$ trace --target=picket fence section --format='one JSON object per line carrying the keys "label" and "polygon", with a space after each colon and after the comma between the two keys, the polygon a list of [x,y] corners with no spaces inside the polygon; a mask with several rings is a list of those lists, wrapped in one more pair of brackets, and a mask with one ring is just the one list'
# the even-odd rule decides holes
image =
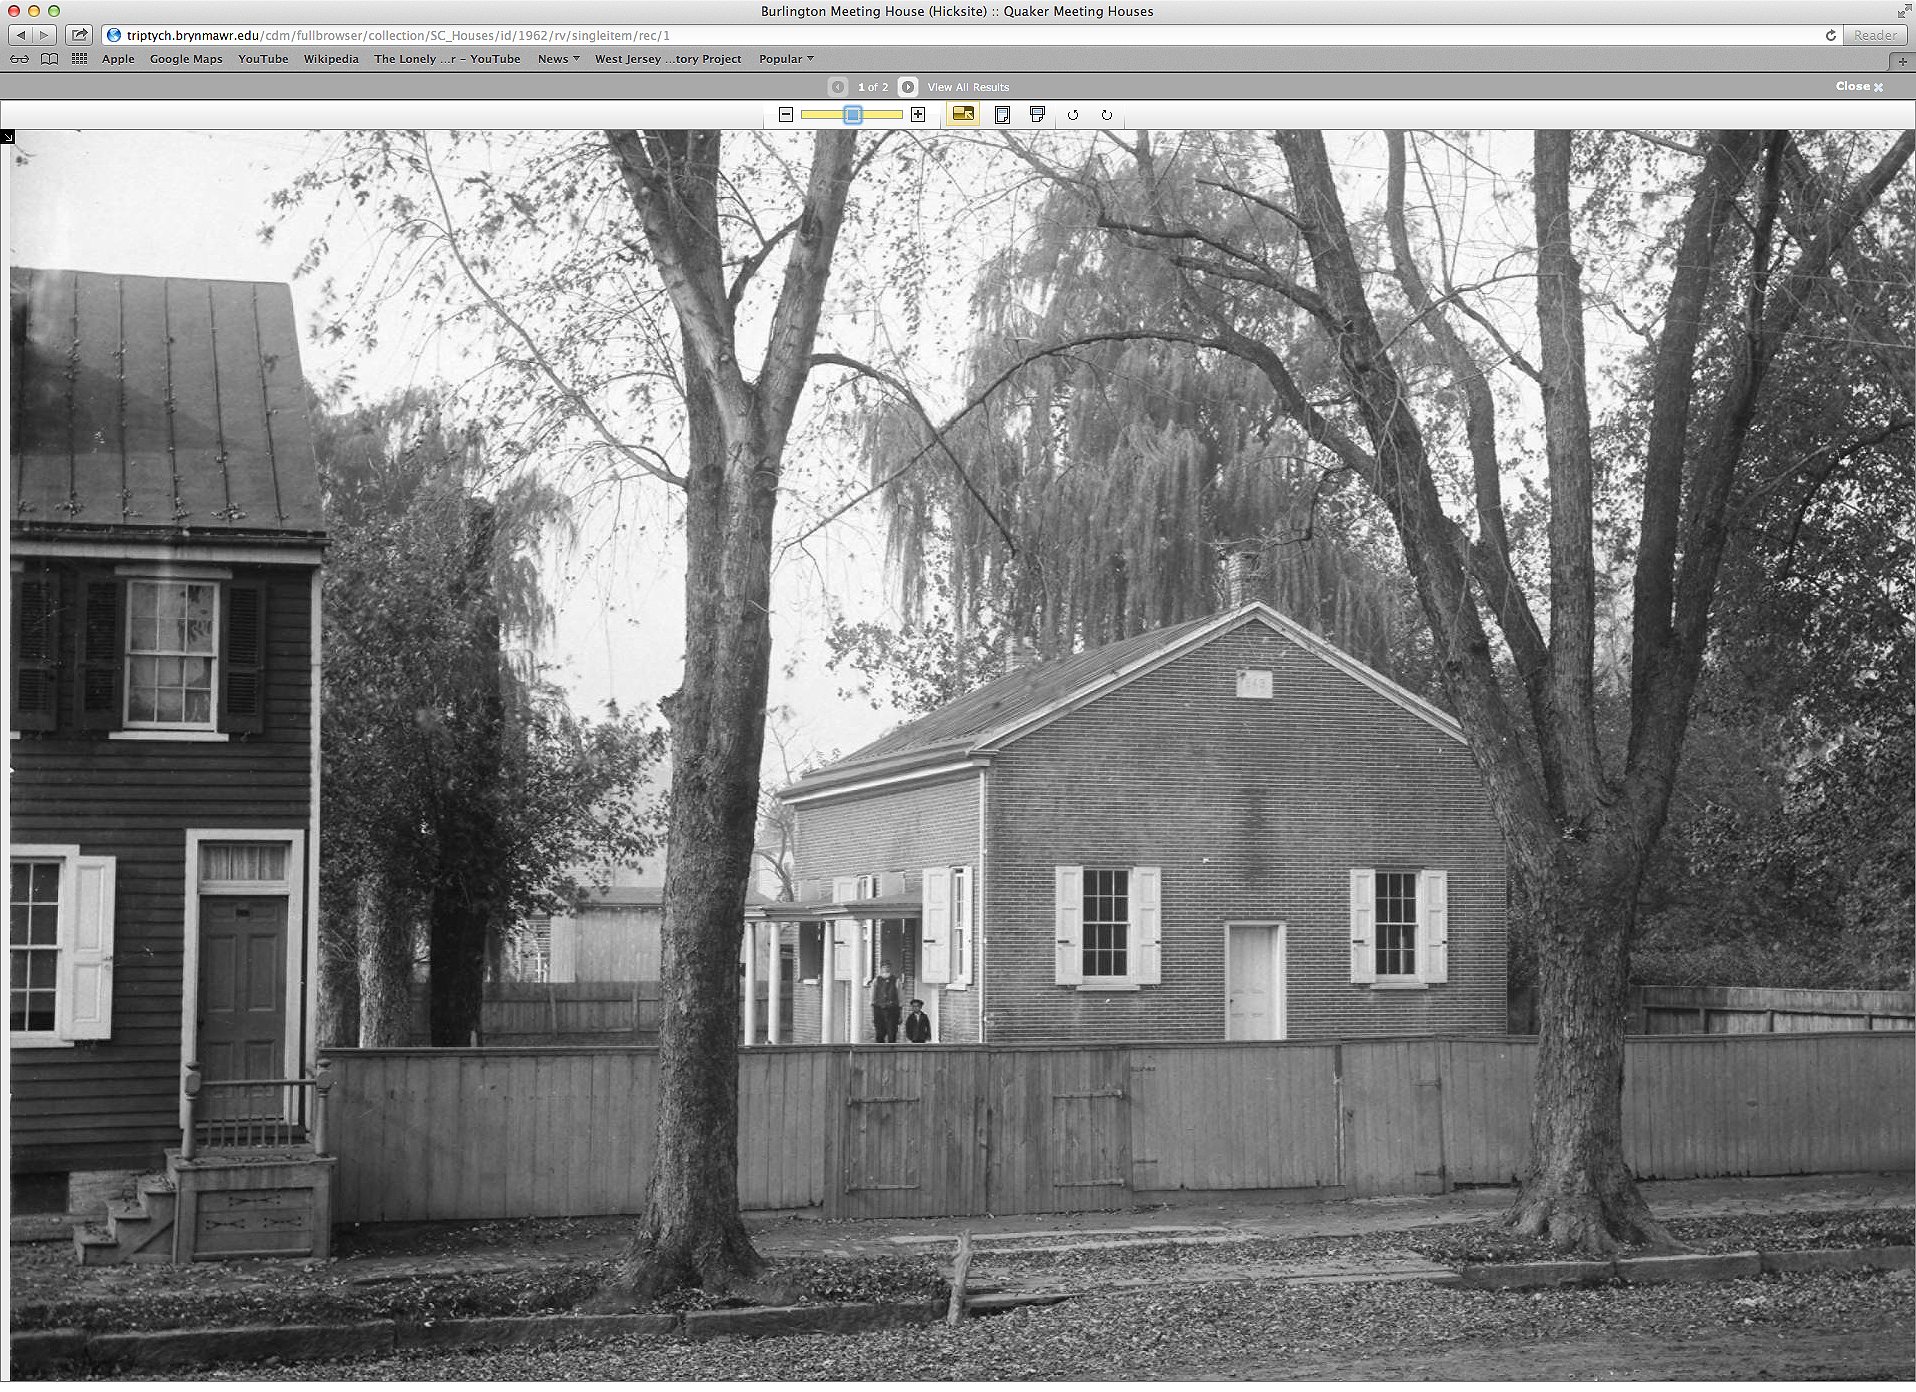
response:
{"label": "picket fence section", "polygon": [[[1534,1039],[1482,1037],[1080,1048],[846,1045],[754,1048],[740,1054],[740,1195],[745,1209],[821,1208],[831,1218],[1111,1210],[1182,1193],[1316,1189],[1358,1196],[1440,1192],[1459,1184],[1511,1183],[1526,1161]],[[580,1049],[340,1050],[332,1054],[340,1222],[636,1213],[641,1206],[654,1143],[657,1053],[645,1047]],[[1633,1037],[1626,1046],[1625,1156],[1643,1179],[1908,1168],[1916,1161],[1916,1055],[1906,1034],[1857,1033]]]}

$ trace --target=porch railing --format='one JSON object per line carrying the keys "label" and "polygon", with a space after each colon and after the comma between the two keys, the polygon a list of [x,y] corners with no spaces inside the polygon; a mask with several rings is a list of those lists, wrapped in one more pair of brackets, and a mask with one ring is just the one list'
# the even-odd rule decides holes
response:
{"label": "porch railing", "polygon": [[187,1109],[180,1158],[191,1161],[204,1151],[252,1151],[290,1148],[310,1138],[315,1156],[329,1155],[328,1102],[334,1080],[328,1060],[321,1059],[315,1073],[295,1078],[224,1080],[205,1079],[198,1062],[186,1064],[182,1086]]}

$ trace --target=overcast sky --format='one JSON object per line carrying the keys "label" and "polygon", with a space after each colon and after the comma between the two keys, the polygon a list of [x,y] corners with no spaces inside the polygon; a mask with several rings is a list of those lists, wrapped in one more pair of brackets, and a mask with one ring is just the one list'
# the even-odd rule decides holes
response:
{"label": "overcast sky", "polygon": [[[295,308],[310,321],[319,300],[314,278],[294,279],[295,266],[320,224],[315,213],[300,213],[269,244],[257,234],[273,216],[267,200],[316,155],[315,137],[292,131],[21,131],[8,169],[8,253],[10,264],[143,275],[226,278],[292,283]],[[545,653],[583,714],[610,696],[625,705],[656,702],[679,682],[682,641],[682,576],[677,539],[654,525],[629,543],[593,549],[592,556],[551,557],[550,591],[561,612]],[[900,717],[838,696],[843,681],[823,668],[821,592],[858,612],[881,612],[880,544],[871,536],[872,518],[860,513],[783,565],[777,585],[772,703],[795,709],[795,753],[834,749],[846,753],[875,737]],[[367,398],[461,374],[449,348],[419,335],[393,331],[370,358],[355,342],[303,342],[301,363],[310,382],[323,391],[345,377]],[[586,534],[602,534],[605,518],[587,519]]]}

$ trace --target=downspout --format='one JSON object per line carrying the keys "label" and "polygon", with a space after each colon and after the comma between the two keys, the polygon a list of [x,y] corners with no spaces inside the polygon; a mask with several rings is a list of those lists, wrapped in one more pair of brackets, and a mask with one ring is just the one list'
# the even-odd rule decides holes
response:
{"label": "downspout", "polygon": [[979,767],[977,807],[977,865],[973,922],[974,987],[976,991],[980,1044],[987,1043],[985,934],[986,916],[985,910],[988,879],[986,868],[987,844],[986,826],[988,765]]}
{"label": "downspout", "polygon": [[306,961],[305,1015],[301,1066],[294,1075],[301,1075],[309,1063],[317,1072],[317,1021],[321,972],[318,921],[320,910],[320,855],[322,758],[321,743],[323,669],[323,571],[317,564],[311,572],[310,599],[310,712],[309,744],[310,790],[309,833],[306,839],[309,890],[304,908],[308,923],[301,925],[304,940],[301,949]]}

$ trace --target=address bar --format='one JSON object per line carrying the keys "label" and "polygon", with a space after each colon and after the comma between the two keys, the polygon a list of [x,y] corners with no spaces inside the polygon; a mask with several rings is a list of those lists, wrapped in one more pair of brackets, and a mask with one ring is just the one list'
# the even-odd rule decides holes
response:
{"label": "address bar", "polygon": [[625,26],[561,26],[105,25],[100,28],[107,46],[332,45],[644,46],[739,47],[846,45],[949,47],[968,43],[1028,46],[1297,46],[1434,45],[1587,46],[1803,46],[1839,44],[1842,30],[1828,26],[1739,24],[1603,25],[1599,24],[1297,25],[1100,24],[987,21],[944,24],[875,23]]}

